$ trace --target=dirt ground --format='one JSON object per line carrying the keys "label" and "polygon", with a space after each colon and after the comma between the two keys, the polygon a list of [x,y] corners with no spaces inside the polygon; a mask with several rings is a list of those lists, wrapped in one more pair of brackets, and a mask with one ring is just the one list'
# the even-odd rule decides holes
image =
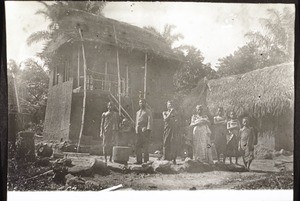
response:
{"label": "dirt ground", "polygon": [[[242,188],[239,186],[267,178],[273,174],[287,176],[285,174],[292,175],[292,163],[289,163],[286,172],[281,172],[278,168],[274,167],[276,161],[282,161],[283,157],[273,160],[257,160],[253,161],[252,168],[251,172],[234,172],[216,171],[200,173],[191,173],[169,174],[151,174],[131,175],[133,174],[125,175],[120,174],[118,175],[111,175],[106,178],[96,176],[92,179],[96,181],[107,184],[113,180],[112,184],[116,185],[123,184],[124,188],[121,190],[178,190],[213,189],[231,189]],[[263,187],[258,185],[258,189],[269,189],[268,186]],[[291,161],[293,158],[288,157],[285,161]],[[178,161],[179,164],[182,161]],[[286,188],[283,185],[282,188]]]}
{"label": "dirt ground", "polygon": [[[9,190],[61,190],[99,190],[115,186],[122,184],[123,188],[117,190],[188,190],[211,189],[293,189],[293,156],[280,156],[273,159],[257,159],[253,161],[250,172],[239,172],[217,171],[198,173],[161,174],[161,173],[150,174],[140,173],[125,173],[127,174],[112,171],[110,175],[104,176],[97,174],[95,174],[89,177],[81,177],[86,181],[91,181],[99,185],[99,188],[93,189],[85,189],[69,188],[65,185],[61,184],[56,184],[50,179],[52,179],[51,175],[47,175],[28,181],[24,182],[24,177],[29,177],[29,174],[36,175],[37,173],[33,171],[24,173],[21,180],[18,178],[13,178],[13,173],[10,174],[9,185],[8,183]],[[67,156],[72,159],[83,157],[84,158],[93,157],[102,160],[104,158],[100,156]],[[178,158],[177,162],[178,166],[184,162]],[[135,159],[131,157],[129,163],[129,165],[135,161]],[[46,167],[38,170],[40,172],[47,171]],[[157,160],[157,158],[151,157],[150,160]],[[17,175],[22,175],[19,171]],[[241,158],[239,163],[242,163]]]}

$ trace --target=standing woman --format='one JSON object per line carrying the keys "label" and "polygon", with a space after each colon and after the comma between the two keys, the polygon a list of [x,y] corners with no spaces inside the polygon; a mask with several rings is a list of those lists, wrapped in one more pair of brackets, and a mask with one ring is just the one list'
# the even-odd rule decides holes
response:
{"label": "standing woman", "polygon": [[214,117],[214,128],[215,144],[217,154],[217,158],[220,163],[220,155],[223,154],[223,162],[225,163],[226,145],[226,136],[227,132],[226,123],[226,118],[224,115],[224,111],[222,107],[219,107],[218,109],[217,116]]}
{"label": "standing woman", "polygon": [[175,110],[171,101],[167,101],[167,111],[162,112],[164,123],[164,127],[163,146],[163,159],[171,161],[172,159],[174,164],[176,163],[176,152],[177,146],[176,148],[177,133],[179,128],[178,125],[178,120],[177,113]]}
{"label": "standing woman", "polygon": [[193,126],[193,153],[195,160],[199,160],[204,162],[213,163],[212,155],[211,144],[210,140],[211,132],[209,128],[210,122],[208,118],[208,116],[203,114],[203,108],[201,105],[197,105],[196,108],[197,114],[193,115],[192,117],[190,126]]}
{"label": "standing woman", "polygon": [[238,156],[239,158],[238,149],[239,137],[240,123],[236,116],[235,112],[233,111],[230,112],[229,120],[227,123],[227,128],[228,132],[226,136],[226,143],[227,141],[226,150],[226,156],[228,156],[230,161],[231,164],[232,162],[232,157],[234,157],[236,158],[235,163],[238,164]]}

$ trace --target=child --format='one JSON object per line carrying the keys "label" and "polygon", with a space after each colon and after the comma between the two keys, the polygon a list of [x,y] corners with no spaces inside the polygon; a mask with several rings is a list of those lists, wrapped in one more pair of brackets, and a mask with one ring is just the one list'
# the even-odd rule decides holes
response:
{"label": "child", "polygon": [[248,117],[244,117],[242,123],[243,127],[240,130],[240,138],[239,149],[242,154],[244,164],[247,169],[250,170],[250,165],[254,158],[254,152],[255,136],[255,132],[253,128],[249,126],[249,119]]}
{"label": "child", "polygon": [[240,125],[239,120],[238,120],[234,111],[231,111],[229,120],[227,123],[227,128],[228,132],[226,136],[227,145],[226,146],[226,156],[229,156],[230,163],[232,163],[232,161],[231,157],[235,157],[236,159],[235,163],[238,164],[238,149],[239,135]]}
{"label": "child", "polygon": [[124,118],[121,123],[120,128],[120,132],[118,136],[118,145],[121,146],[132,146],[134,143],[134,138],[133,140],[134,134],[133,136],[134,130],[133,126],[132,126],[130,121],[126,118]]}

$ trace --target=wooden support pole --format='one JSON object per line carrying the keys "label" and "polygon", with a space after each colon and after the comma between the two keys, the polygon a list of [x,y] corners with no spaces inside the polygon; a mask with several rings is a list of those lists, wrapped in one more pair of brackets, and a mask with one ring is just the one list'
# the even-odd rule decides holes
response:
{"label": "wooden support pole", "polygon": [[78,66],[77,71],[77,87],[81,86],[80,85],[80,48],[78,48],[78,64],[77,68]]}
{"label": "wooden support pole", "polygon": [[84,93],[83,99],[82,114],[81,125],[80,130],[78,143],[77,148],[77,152],[79,152],[81,140],[83,131],[85,116],[86,99],[87,94],[86,93],[87,85],[86,80],[87,82],[87,72],[86,74],[87,68],[86,62],[85,51],[83,41],[82,34],[80,28],[78,30],[79,32],[82,44],[81,43],[82,49],[83,60],[84,74],[84,89],[83,87]]}
{"label": "wooden support pole", "polygon": [[108,71],[107,67],[108,69],[107,62],[105,62],[105,76],[104,81],[105,79],[104,83],[105,81],[104,86],[104,90],[109,90],[110,92],[110,88],[108,86],[108,78],[107,80],[108,76]]}
{"label": "wooden support pole", "polygon": [[[118,104],[119,116],[121,116],[121,80],[120,71],[119,56],[118,46],[116,46],[116,48],[117,64],[118,80]],[[115,41],[117,45],[118,44],[116,32],[115,27],[113,24],[114,33],[115,37]]]}
{"label": "wooden support pole", "polygon": [[119,114],[121,117],[121,83],[120,72],[119,57],[119,53],[117,48],[117,60],[118,76],[118,106]]}
{"label": "wooden support pole", "polygon": [[144,99],[146,99],[147,89],[147,53],[145,53],[145,59],[144,74]]}
{"label": "wooden support pole", "polygon": [[126,95],[129,95],[129,69],[127,64],[126,67]]}

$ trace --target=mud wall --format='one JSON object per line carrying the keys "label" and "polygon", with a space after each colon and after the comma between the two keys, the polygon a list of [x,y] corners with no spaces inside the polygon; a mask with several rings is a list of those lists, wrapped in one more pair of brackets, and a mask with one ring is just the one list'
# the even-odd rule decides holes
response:
{"label": "mud wall", "polygon": [[72,96],[72,92],[73,80],[71,79],[65,82],[60,82],[56,85],[50,87],[48,97],[45,118],[43,136],[45,140],[68,140],[71,108]]}

